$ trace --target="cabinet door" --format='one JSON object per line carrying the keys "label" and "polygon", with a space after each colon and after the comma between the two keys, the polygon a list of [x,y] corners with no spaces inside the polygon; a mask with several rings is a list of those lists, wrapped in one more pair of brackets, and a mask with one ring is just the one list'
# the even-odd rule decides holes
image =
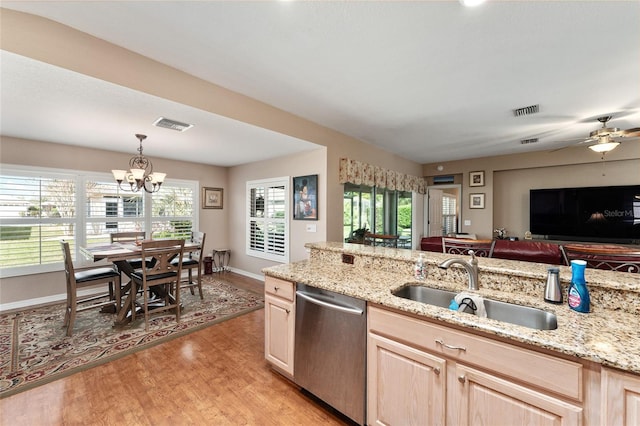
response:
{"label": "cabinet door", "polygon": [[293,377],[294,343],[295,321],[295,312],[293,303],[266,293],[265,298],[265,358],[275,366]]}
{"label": "cabinet door", "polygon": [[369,334],[368,343],[368,369],[367,382],[368,387],[367,424],[375,425],[445,425],[445,399],[446,367],[445,360],[405,345],[374,334]]}
{"label": "cabinet door", "polygon": [[604,368],[602,369],[603,411],[603,419],[602,424],[609,425],[623,425],[627,426],[636,425],[640,425],[640,376],[624,373]]}
{"label": "cabinet door", "polygon": [[456,378],[451,382],[455,388],[453,397],[456,401],[454,411],[459,418],[453,419],[455,424],[464,425],[523,425],[527,424],[544,425],[581,425],[582,408],[572,405],[554,397],[460,364],[455,366]]}

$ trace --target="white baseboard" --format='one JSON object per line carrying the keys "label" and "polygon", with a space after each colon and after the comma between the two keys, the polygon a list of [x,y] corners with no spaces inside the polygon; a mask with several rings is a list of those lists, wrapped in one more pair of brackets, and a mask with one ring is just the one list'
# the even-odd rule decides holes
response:
{"label": "white baseboard", "polygon": [[262,281],[264,281],[264,275],[262,274],[256,274],[235,268],[229,268],[230,271],[241,275],[245,276]]}
{"label": "white baseboard", "polygon": [[[9,311],[50,304],[62,302],[66,301],[66,293],[47,296],[2,304],[0,304],[0,313],[4,313],[5,311]],[[96,295],[108,291],[108,286],[100,289],[99,287],[81,290],[78,292],[78,296],[81,297]]]}

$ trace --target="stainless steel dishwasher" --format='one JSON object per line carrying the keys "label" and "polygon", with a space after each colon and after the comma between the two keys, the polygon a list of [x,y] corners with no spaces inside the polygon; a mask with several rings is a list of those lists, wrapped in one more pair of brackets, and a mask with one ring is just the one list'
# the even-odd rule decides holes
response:
{"label": "stainless steel dishwasher", "polygon": [[366,301],[297,283],[296,310],[294,380],[297,384],[361,425],[365,423],[366,373]]}

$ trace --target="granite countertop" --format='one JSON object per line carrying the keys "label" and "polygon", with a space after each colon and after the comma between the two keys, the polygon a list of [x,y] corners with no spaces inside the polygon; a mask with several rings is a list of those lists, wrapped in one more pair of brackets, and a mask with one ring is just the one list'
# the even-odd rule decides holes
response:
{"label": "granite countertop", "polygon": [[[406,285],[417,284],[459,292],[468,291],[466,273],[462,268],[453,266],[446,271],[436,267],[439,263],[453,256],[436,253],[328,242],[307,244],[311,251],[310,259],[263,269],[266,275],[297,282],[359,298],[371,302],[470,330],[474,330],[628,371],[640,375],[640,274],[603,271],[587,269],[586,277],[592,300],[590,313],[586,314],[572,311],[566,303],[566,288],[570,280],[571,272],[569,267],[560,266],[560,275],[565,293],[565,304],[557,305],[543,302],[544,282],[548,265],[535,263],[479,258],[480,274],[480,289],[477,293],[484,297],[539,308],[556,314],[558,325],[557,330],[538,330],[463,313],[397,297],[392,292]],[[420,253],[425,255],[428,272],[426,281],[417,281],[412,274],[412,266]],[[342,254],[354,255],[354,264],[346,264],[341,261]]]}

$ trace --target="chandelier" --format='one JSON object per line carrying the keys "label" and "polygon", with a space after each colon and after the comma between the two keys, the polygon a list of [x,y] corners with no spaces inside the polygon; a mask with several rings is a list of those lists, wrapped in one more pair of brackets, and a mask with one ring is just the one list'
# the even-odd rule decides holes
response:
{"label": "chandelier", "polygon": [[[148,136],[141,134],[134,135],[139,139],[140,145],[138,149],[139,154],[131,158],[129,162],[130,170],[112,170],[112,173],[121,190],[129,190],[133,192],[137,192],[143,189],[150,194],[158,191],[164,181],[166,173],[153,172],[153,166],[150,160],[143,155],[142,141]],[[123,188],[122,184],[123,180],[130,184],[130,188]]]}

